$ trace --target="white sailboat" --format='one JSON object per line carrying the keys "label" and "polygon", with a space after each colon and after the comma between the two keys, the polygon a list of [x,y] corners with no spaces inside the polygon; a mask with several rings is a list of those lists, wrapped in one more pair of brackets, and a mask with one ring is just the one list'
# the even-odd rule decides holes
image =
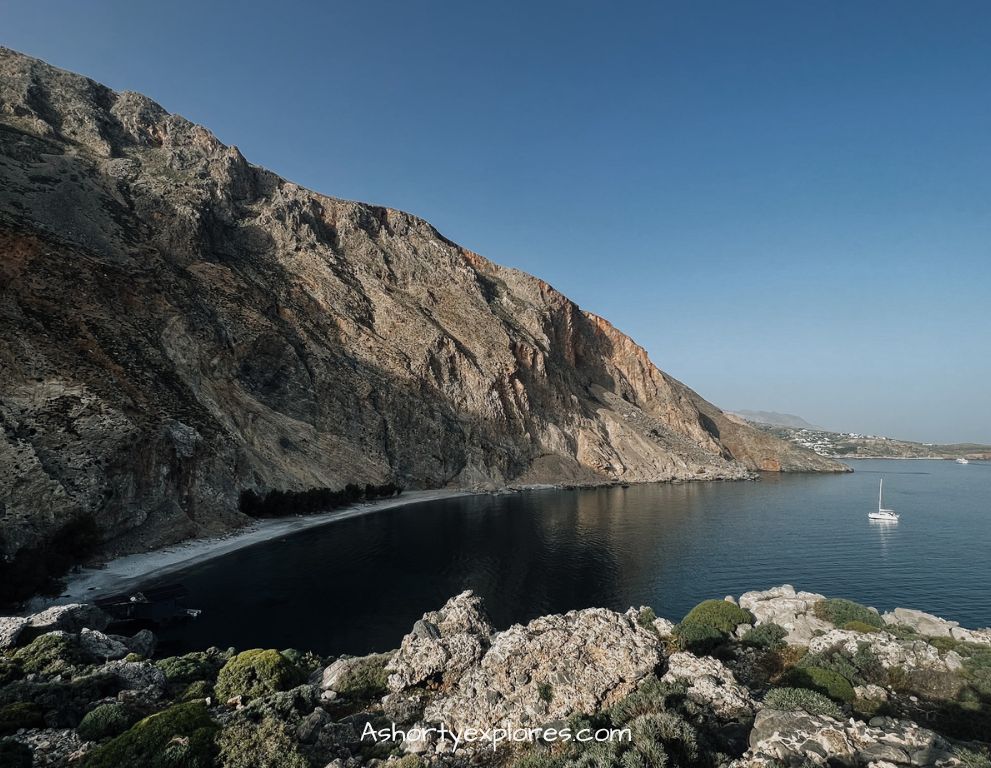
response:
{"label": "white sailboat", "polygon": [[883,508],[883,478],[881,478],[879,486],[878,508],[876,512],[872,511],[868,513],[868,518],[874,520],[891,521],[898,522],[899,516],[893,510]]}
{"label": "white sailboat", "polygon": [[969,460],[967,458],[961,457],[955,460],[957,464],[960,464],[965,465],[969,464]]}

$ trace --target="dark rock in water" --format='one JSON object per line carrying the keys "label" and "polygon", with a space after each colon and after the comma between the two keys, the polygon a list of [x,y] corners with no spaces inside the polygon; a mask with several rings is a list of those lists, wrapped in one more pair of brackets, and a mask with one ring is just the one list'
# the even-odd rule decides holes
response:
{"label": "dark rock in water", "polygon": [[132,551],[229,529],[246,521],[238,508],[241,491],[302,490],[391,482],[413,487],[747,478],[755,471],[837,471],[843,467],[728,416],[655,366],[631,339],[536,278],[497,265],[447,240],[425,221],[399,211],[317,195],[247,162],[237,149],[137,93],[121,93],[7,49],[0,49],[0,417],[0,500],[3,556],[44,544],[67,521],[91,515],[109,551]]}

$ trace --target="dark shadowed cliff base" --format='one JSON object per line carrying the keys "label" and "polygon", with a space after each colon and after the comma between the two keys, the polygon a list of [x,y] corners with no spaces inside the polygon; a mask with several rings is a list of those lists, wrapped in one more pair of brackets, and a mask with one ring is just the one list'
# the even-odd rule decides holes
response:
{"label": "dark shadowed cliff base", "polygon": [[588,314],[540,279],[496,265],[448,241],[423,220],[401,212],[317,195],[247,162],[237,149],[137,93],[120,93],[9,50],[0,48],[0,550],[7,560],[29,547],[40,548],[72,520],[92,519],[105,551],[130,551],[230,529],[246,521],[237,504],[244,491],[339,489],[350,483],[427,488],[748,478],[755,471],[842,471],[843,466],[734,420],[653,365],[642,348],[599,317]]}

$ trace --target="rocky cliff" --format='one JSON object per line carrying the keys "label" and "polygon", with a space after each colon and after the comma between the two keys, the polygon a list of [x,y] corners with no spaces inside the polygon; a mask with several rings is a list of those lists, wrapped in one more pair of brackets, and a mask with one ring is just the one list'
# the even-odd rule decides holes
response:
{"label": "rocky cliff", "polygon": [[496,265],[446,239],[424,221],[403,212],[318,195],[248,163],[238,150],[138,93],[121,93],[9,50],[0,48],[0,515],[3,555],[40,542],[64,521],[91,514],[112,549],[135,549],[238,525],[241,490],[300,489],[394,480],[410,486],[494,486],[548,482],[583,483],[745,478],[753,471],[838,471],[842,466],[733,420],[652,364],[643,349],[604,320],[587,313],[540,279]]}

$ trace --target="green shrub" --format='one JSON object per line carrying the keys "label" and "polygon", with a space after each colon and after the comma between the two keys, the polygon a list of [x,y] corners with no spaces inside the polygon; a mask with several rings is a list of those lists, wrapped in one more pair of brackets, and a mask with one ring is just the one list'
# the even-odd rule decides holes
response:
{"label": "green shrub", "polygon": [[823,620],[828,621],[838,628],[846,624],[854,621],[878,628],[884,628],[884,621],[878,613],[858,603],[840,598],[829,598],[816,603],[814,607],[814,612],[817,617]]}
{"label": "green shrub", "polygon": [[164,673],[167,683],[183,685],[202,680],[209,681],[215,680],[221,664],[207,653],[199,651],[190,653],[184,655],[165,658],[155,662],[155,666]]}
{"label": "green shrub", "polygon": [[25,674],[35,673],[47,676],[59,675],[65,673],[74,673],[87,662],[85,655],[72,638],[64,634],[50,633],[37,637],[28,645],[18,649],[14,653],[13,657]]}
{"label": "green shrub", "polygon": [[758,625],[747,631],[742,639],[742,643],[748,646],[773,650],[783,647],[785,644],[784,639],[788,634],[787,630],[774,622],[769,622]]}
{"label": "green shrub", "polygon": [[0,656],[0,686],[4,686],[10,683],[20,679],[25,675],[19,663],[12,658]]}
{"label": "green shrub", "polygon": [[300,674],[295,665],[276,650],[254,649],[239,653],[228,661],[220,670],[215,688],[218,697],[222,702],[236,696],[241,696],[244,701],[278,691],[287,690],[299,682]]}
{"label": "green shrub", "polygon": [[691,624],[702,625],[714,628],[724,634],[731,634],[739,624],[753,623],[754,619],[753,614],[726,600],[711,599],[703,602],[693,608],[682,620],[682,624]]}
{"label": "green shrub", "polygon": [[203,699],[213,696],[214,690],[212,685],[206,681],[201,680],[190,683],[179,696],[179,701],[191,701]]}
{"label": "green shrub", "polygon": [[673,633],[679,648],[698,654],[706,654],[725,640],[725,635],[717,628],[704,624],[688,622],[682,622],[674,627]]}
{"label": "green shrub", "polygon": [[784,711],[804,711],[812,715],[819,715],[832,717],[838,719],[842,717],[842,713],[838,706],[830,699],[812,690],[801,688],[782,687],[769,691],[765,697],[764,703],[768,708]]}
{"label": "green shrub", "polygon": [[854,698],[854,690],[849,680],[833,670],[813,666],[792,668],[781,681],[784,686],[795,688],[802,688],[816,691],[838,702],[851,702]]}
{"label": "green shrub", "polygon": [[[948,637],[940,637],[926,638],[926,642],[937,648],[942,654],[951,650],[955,651],[962,650],[961,648],[964,644],[954,638],[946,636]],[[966,654],[966,650],[964,650],[964,654]]]}
{"label": "green shrub", "polygon": [[424,768],[425,764],[423,760],[419,755],[413,754],[406,754],[396,760],[390,761],[386,764],[387,768]]}
{"label": "green shrub", "polygon": [[266,717],[256,724],[240,719],[222,730],[217,739],[218,753],[218,765],[222,768],[309,768],[309,763],[299,752],[295,739],[285,724],[271,717]]}
{"label": "green shrub", "polygon": [[119,703],[107,703],[98,706],[85,715],[77,728],[77,732],[83,741],[99,741],[106,738],[120,735],[133,725],[137,718],[132,710]]}
{"label": "green shrub", "polygon": [[633,752],[635,757],[626,758],[624,764],[644,764],[648,766],[664,766],[673,761],[675,765],[700,765],[702,757],[695,729],[675,712],[663,711],[639,716],[628,724],[633,735],[628,752]]}
{"label": "green shrub", "polygon": [[654,629],[654,622],[657,618],[656,614],[651,607],[644,607],[639,612],[637,618],[638,624],[644,628],[653,631]]}
{"label": "green shrub", "polygon": [[954,750],[954,755],[961,763],[966,768],[991,768],[991,761],[987,753],[959,747]]}
{"label": "green shrub", "polygon": [[624,725],[639,715],[666,710],[667,700],[672,694],[685,692],[682,686],[664,683],[654,675],[644,681],[635,689],[614,705],[609,711],[610,720],[615,724]]}
{"label": "green shrub", "polygon": [[10,740],[0,740],[0,766],[7,768],[32,768],[33,758],[33,754],[30,748],[24,744]]}
{"label": "green shrub", "polygon": [[857,650],[852,656],[847,654],[842,646],[835,646],[815,654],[808,654],[797,662],[796,667],[815,667],[830,670],[844,677],[854,686],[869,683],[887,685],[889,680],[888,671],[883,667],[868,643],[864,642],[858,644]]}
{"label": "green shrub", "polygon": [[565,758],[561,756],[551,754],[543,749],[532,748],[512,762],[513,768],[565,768],[567,762]]}
{"label": "green shrub", "polygon": [[861,633],[875,633],[881,631],[880,627],[857,620],[845,622],[842,627],[843,630],[851,631]]}
{"label": "green shrub", "polygon": [[141,720],[122,734],[87,754],[84,764],[84,768],[123,768],[132,766],[146,768],[213,768],[213,738],[216,727],[202,701],[178,704]]}
{"label": "green shrub", "polygon": [[119,690],[119,684],[114,676],[104,673],[95,673],[76,677],[69,682],[60,679],[39,681],[21,680],[0,688],[0,706],[13,703],[30,702],[46,715],[46,720],[49,726],[63,728],[74,727],[91,707],[93,702],[114,694]]}
{"label": "green shrub", "polygon": [[551,684],[547,682],[538,683],[538,695],[541,700],[549,704],[553,699],[553,688]]}
{"label": "green shrub", "polygon": [[44,726],[44,718],[42,713],[35,704],[28,702],[17,702],[0,707],[0,735],[11,734],[22,728],[36,728]]}
{"label": "green shrub", "polygon": [[392,656],[389,654],[375,654],[353,660],[335,687],[337,692],[355,699],[368,699],[380,697],[387,691],[387,674],[384,668]]}

